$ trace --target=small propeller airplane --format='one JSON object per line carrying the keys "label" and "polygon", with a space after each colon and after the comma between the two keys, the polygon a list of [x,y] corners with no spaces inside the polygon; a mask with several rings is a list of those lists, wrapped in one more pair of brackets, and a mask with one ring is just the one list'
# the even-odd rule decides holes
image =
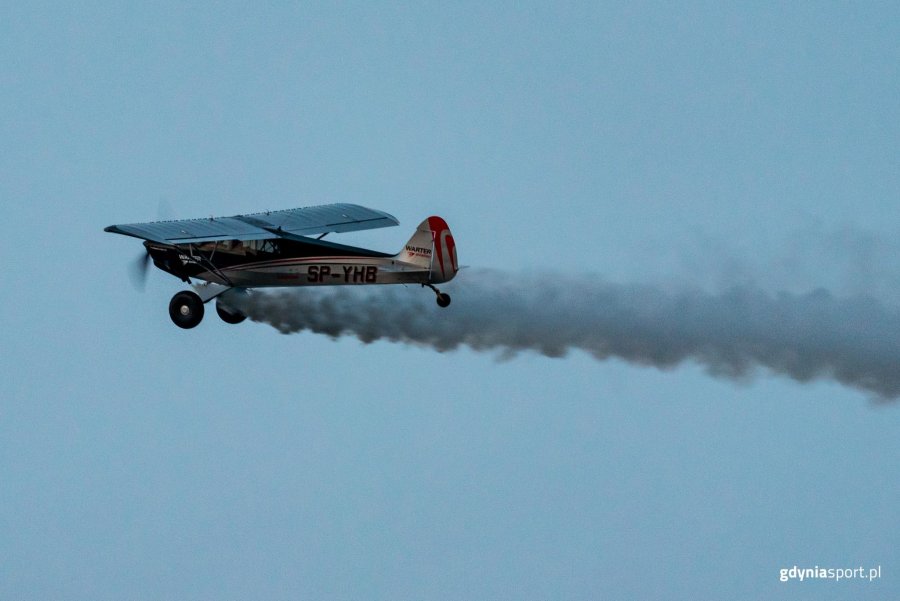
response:
{"label": "small propeller airplane", "polygon": [[448,307],[451,298],[434,286],[451,280],[458,270],[455,242],[445,221],[437,215],[424,219],[400,253],[388,254],[322,240],[327,234],[357,231],[399,225],[398,219],[387,213],[353,204],[325,205],[226,217],[150,222],[108,226],[103,231],[130,236],[144,240],[145,253],[140,260],[138,271],[143,280],[151,260],[156,267],[192,285],[192,279],[203,280],[206,284],[193,284],[194,290],[175,293],[169,304],[169,316],[177,326],[187,329],[197,326],[203,318],[205,303],[216,298],[216,311],[223,321],[236,325],[247,317],[228,303],[228,297],[262,287],[388,284],[418,284],[433,290],[439,307]]}

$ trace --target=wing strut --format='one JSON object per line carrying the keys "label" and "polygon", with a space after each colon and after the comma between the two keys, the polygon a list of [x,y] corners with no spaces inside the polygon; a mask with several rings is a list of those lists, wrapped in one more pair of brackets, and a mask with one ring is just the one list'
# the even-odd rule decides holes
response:
{"label": "wing strut", "polygon": [[190,250],[191,257],[194,258],[211,272],[220,277],[230,288],[234,285],[230,279],[221,272],[211,260],[218,246],[218,242],[216,242],[215,246],[209,258],[204,257],[201,251],[193,244],[187,244]]}

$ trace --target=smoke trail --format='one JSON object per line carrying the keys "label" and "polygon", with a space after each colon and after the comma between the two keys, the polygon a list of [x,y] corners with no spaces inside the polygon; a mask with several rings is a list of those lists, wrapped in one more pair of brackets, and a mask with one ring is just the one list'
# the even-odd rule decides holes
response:
{"label": "smoke trail", "polygon": [[801,296],[783,293],[774,296],[754,287],[734,287],[717,296],[699,291],[668,293],[652,286],[611,284],[594,277],[577,278],[554,275],[515,276],[491,270],[471,269],[462,272],[447,290],[455,297],[449,309],[439,309],[428,291],[392,286],[309,288],[263,292],[228,300],[255,321],[269,323],[284,334],[306,330],[331,336],[354,335],[364,342],[387,340],[421,345],[444,351],[466,345],[478,351],[497,350],[507,355],[530,349],[550,357],[562,357],[571,349],[582,349],[600,361],[610,357],[664,369],[690,359],[706,366],[711,375],[738,378],[751,374],[759,365],[802,382],[817,378],[830,378],[890,400],[900,395],[900,314],[867,297],[838,299],[822,289]]}

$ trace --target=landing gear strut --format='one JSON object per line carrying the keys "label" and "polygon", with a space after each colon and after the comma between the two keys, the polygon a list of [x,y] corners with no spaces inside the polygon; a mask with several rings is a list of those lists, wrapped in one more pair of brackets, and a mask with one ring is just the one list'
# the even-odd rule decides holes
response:
{"label": "landing gear strut", "polygon": [[203,302],[199,295],[191,291],[183,291],[174,295],[170,302],[169,309],[170,316],[175,325],[185,329],[189,329],[198,325],[202,320],[204,313],[204,307]]}
{"label": "landing gear strut", "polygon": [[449,294],[440,292],[436,287],[431,284],[422,284],[423,286],[427,286],[435,292],[436,296],[436,301],[439,307],[445,308],[451,304],[451,298]]}

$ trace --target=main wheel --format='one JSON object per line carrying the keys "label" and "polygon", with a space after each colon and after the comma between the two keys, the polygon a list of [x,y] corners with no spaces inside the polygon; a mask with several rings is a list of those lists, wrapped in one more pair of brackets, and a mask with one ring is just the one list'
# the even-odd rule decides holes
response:
{"label": "main wheel", "polygon": [[444,308],[450,305],[451,299],[450,295],[446,293],[438,293],[436,301],[440,307]]}
{"label": "main wheel", "polygon": [[204,313],[204,306],[200,296],[191,291],[183,291],[174,295],[170,302],[169,309],[170,316],[175,325],[185,329],[189,329],[198,325],[202,320]]}
{"label": "main wheel", "polygon": [[229,324],[238,324],[242,322],[246,319],[246,315],[223,304],[217,298],[216,303],[216,311],[219,317],[225,322]]}

